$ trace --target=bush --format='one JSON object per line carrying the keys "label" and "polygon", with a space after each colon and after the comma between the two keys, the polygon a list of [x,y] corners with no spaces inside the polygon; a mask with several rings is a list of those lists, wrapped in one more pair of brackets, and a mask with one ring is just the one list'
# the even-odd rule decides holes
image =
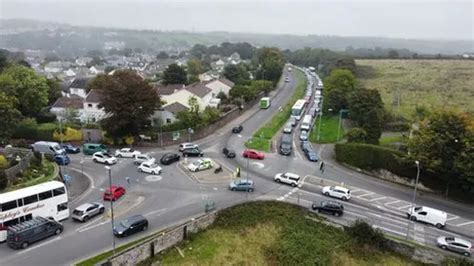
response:
{"label": "bush", "polygon": [[6,158],[4,157],[6,156],[0,155],[0,170],[3,169],[9,168],[8,167],[9,164]]}
{"label": "bush", "polygon": [[412,178],[416,176],[416,166],[412,162],[405,160],[405,154],[401,152],[392,149],[370,144],[353,143],[335,144],[336,160],[365,170],[372,170],[385,169],[399,176]]}
{"label": "bush", "polygon": [[37,139],[37,131],[38,125],[35,119],[28,118],[21,121],[18,125],[13,134],[13,138],[22,139],[28,139],[33,140]]}
{"label": "bush", "polygon": [[6,175],[4,171],[0,171],[0,190],[4,190],[8,185],[8,177],[7,179]]}
{"label": "bush", "polygon": [[45,140],[47,141],[54,140],[53,138],[53,134],[57,129],[58,131],[58,127],[56,124],[52,123],[45,123],[43,124],[39,124],[37,130],[37,139],[40,140]]}
{"label": "bush", "polygon": [[82,131],[74,129],[70,127],[66,127],[62,135],[58,130],[53,133],[53,139],[57,141],[60,141],[62,136],[62,140],[65,141],[81,141],[82,139]]}
{"label": "bush", "polygon": [[354,240],[360,244],[373,247],[379,250],[387,250],[388,244],[387,246],[387,241],[384,236],[383,232],[378,229],[373,229],[371,225],[370,225],[364,221],[360,220],[356,220],[351,226],[345,228],[345,230]]}
{"label": "bush", "polygon": [[410,130],[410,123],[406,122],[402,122],[401,121],[397,122],[390,122],[385,124],[384,126],[384,130],[388,131],[397,132],[405,132]]}
{"label": "bush", "polygon": [[56,115],[53,114],[49,112],[41,111],[36,117],[37,122],[40,123],[52,123],[56,121]]}
{"label": "bush", "polygon": [[367,139],[367,133],[364,129],[360,128],[353,128],[349,130],[346,135],[347,139],[348,142],[361,143],[366,143]]}

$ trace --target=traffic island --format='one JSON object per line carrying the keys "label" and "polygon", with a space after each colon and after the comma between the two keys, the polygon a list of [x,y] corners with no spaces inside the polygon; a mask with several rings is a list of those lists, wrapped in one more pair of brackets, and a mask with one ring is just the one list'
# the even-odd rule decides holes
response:
{"label": "traffic island", "polygon": [[[208,184],[217,183],[224,183],[229,182],[232,180],[234,173],[221,164],[219,161],[213,159],[213,166],[209,169],[194,172],[188,169],[188,165],[200,159],[186,159],[188,160],[183,160],[179,162],[178,166],[183,172],[194,180],[199,183],[210,183]],[[216,170],[219,169],[221,170]]]}

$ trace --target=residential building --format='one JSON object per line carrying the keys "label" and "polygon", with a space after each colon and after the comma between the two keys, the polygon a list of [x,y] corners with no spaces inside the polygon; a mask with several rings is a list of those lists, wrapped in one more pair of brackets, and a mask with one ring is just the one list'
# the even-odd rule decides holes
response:
{"label": "residential building", "polygon": [[68,114],[68,112],[75,111],[77,112],[79,120],[81,118],[83,109],[83,101],[84,99],[79,96],[75,95],[70,95],[72,96],[64,96],[57,99],[55,103],[51,106],[50,112],[55,115],[58,119],[62,117],[66,117]]}
{"label": "residential building", "polygon": [[102,110],[104,109],[99,107],[100,101],[100,97],[101,99],[99,92],[96,90],[90,90],[83,102],[83,115],[80,120],[87,123],[90,122],[94,123],[99,121],[104,118],[105,118],[106,114],[104,110]]}
{"label": "residential building", "polygon": [[86,98],[87,94],[87,90],[86,89],[88,82],[93,78],[89,77],[76,77],[72,82],[67,89],[67,90],[62,92],[63,96],[72,95],[77,95],[83,98]]}
{"label": "residential building", "polygon": [[174,102],[174,103],[167,105],[163,107],[159,110],[155,112],[151,119],[151,126],[155,126],[159,123],[158,120],[162,121],[163,125],[174,123],[177,119],[177,114],[182,111],[187,111],[188,109],[187,107],[178,102]]}

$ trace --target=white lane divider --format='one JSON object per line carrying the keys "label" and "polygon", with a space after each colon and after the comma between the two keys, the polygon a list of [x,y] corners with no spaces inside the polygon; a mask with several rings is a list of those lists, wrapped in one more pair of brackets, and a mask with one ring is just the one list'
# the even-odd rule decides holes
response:
{"label": "white lane divider", "polygon": [[394,201],[383,204],[386,206],[400,202],[400,200],[396,200]]}
{"label": "white lane divider", "polygon": [[474,221],[471,221],[467,222],[454,225],[458,227],[467,225],[474,224]]}
{"label": "white lane divider", "polygon": [[149,212],[143,215],[146,216],[150,216],[154,214],[159,214],[167,210],[167,208],[163,208],[165,209],[161,209]]}
{"label": "white lane divider", "polygon": [[399,210],[405,209],[406,208],[411,207],[411,204],[407,204],[409,205],[405,205],[397,208]]}
{"label": "white lane divider", "polygon": [[459,216],[453,216],[451,217],[446,219],[446,221],[449,221],[454,220],[459,218]]}
{"label": "white lane divider", "polygon": [[371,202],[381,200],[387,198],[384,196],[381,197],[368,200]]}

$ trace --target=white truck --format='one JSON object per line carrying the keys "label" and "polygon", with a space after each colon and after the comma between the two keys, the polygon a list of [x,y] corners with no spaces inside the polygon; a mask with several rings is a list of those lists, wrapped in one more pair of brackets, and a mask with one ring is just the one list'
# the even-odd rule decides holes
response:
{"label": "white truck", "polygon": [[301,125],[301,130],[304,130],[309,131],[311,127],[312,117],[311,115],[305,115],[303,118]]}
{"label": "white truck", "polygon": [[66,153],[65,149],[63,148],[56,142],[40,141],[38,141],[33,144],[33,151],[54,156],[57,155],[65,155]]}
{"label": "white truck", "polygon": [[435,226],[440,229],[444,227],[446,224],[447,218],[447,214],[446,212],[431,208],[423,206],[415,206],[417,207],[412,207],[408,209],[407,213],[407,217],[413,221],[419,221],[431,224]]}

